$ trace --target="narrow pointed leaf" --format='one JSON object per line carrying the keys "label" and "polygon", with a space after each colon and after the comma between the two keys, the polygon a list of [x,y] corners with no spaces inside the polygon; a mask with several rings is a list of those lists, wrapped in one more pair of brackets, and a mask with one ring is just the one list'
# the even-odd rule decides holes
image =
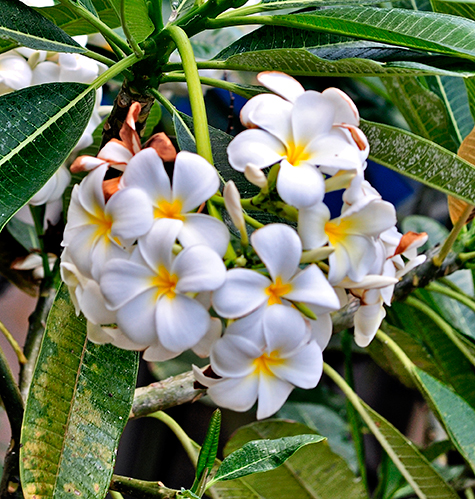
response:
{"label": "narrow pointed leaf", "polygon": [[318,443],[326,439],[319,435],[295,435],[297,436],[285,437],[273,440],[259,440],[246,443],[243,447],[235,451],[224,459],[212,482],[241,478],[248,475],[272,470],[283,464],[291,456],[301,448],[307,445]]}
{"label": "narrow pointed leaf", "polygon": [[422,385],[424,393],[428,398],[443,424],[451,440],[462,455],[467,461],[471,468],[475,471],[475,410],[464,400],[448,387],[420,369],[415,368],[415,372]]}
{"label": "narrow pointed leaf", "polygon": [[[368,499],[360,478],[356,478],[343,459],[331,451],[327,441],[323,441],[315,445],[311,445],[304,447],[291,457],[281,466],[264,474],[250,475],[239,480],[246,484],[263,499],[334,499],[338,497],[349,499]],[[237,430],[225,447],[224,454],[228,455],[241,447],[248,442],[257,439],[279,438],[307,434],[317,435],[314,430],[303,424],[280,420],[267,420],[242,427]],[[228,483],[222,482],[216,486]]]}
{"label": "narrow pointed leaf", "polygon": [[[273,0],[263,0],[255,5],[249,6],[249,10],[253,12],[264,12],[273,10],[290,9],[302,9],[314,6],[317,7],[336,5],[361,4],[360,0],[338,0]],[[365,1],[365,4],[378,3],[377,0],[371,0],[369,1]]]}
{"label": "narrow pointed leaf", "polygon": [[348,37],[299,29],[276,26],[264,26],[244,36],[221,51],[213,60],[218,61],[227,69],[260,71],[265,70],[278,70],[297,75],[330,75],[348,76],[361,75],[370,76],[424,74],[457,75],[471,75],[474,69],[473,63],[445,56],[429,56],[421,52],[416,52],[369,40],[356,40]]}
{"label": "narrow pointed leaf", "polygon": [[433,51],[445,54],[471,58],[475,58],[475,22],[464,18],[431,12],[414,11],[403,9],[389,9],[368,7],[351,6],[323,9],[314,13],[279,16],[270,16],[272,24],[296,28],[321,31],[371,40],[426,51]]}
{"label": "narrow pointed leaf", "polygon": [[88,123],[94,104],[96,95],[94,89],[84,84],[74,83],[53,83],[28,88],[0,97],[0,231],[5,224],[48,180],[65,160],[81,136]]}
{"label": "narrow pointed leaf", "polygon": [[24,4],[19,0],[0,0],[0,37],[14,40],[18,43],[27,47],[39,50],[45,50],[61,52],[73,52],[78,53],[85,52],[85,49],[81,46],[61,29],[37,12]]}
{"label": "narrow pointed leaf", "polygon": [[67,288],[64,284],[58,293],[48,320],[25,411],[20,456],[20,469],[23,492],[26,499],[45,497],[58,499],[76,497],[96,499],[105,497],[112,474],[119,439],[127,421],[132,404],[138,363],[138,353],[123,350],[107,345],[94,345],[86,339],[86,319],[76,316]]}
{"label": "narrow pointed leaf", "polygon": [[406,131],[393,127],[365,121],[361,123],[361,128],[368,138],[370,145],[370,158],[376,162],[436,189],[464,200],[471,204],[475,204],[475,167],[455,154],[428,140]]}

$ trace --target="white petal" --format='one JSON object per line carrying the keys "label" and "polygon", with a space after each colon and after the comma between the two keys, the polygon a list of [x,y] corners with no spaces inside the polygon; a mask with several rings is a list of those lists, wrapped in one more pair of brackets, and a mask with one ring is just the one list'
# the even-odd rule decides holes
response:
{"label": "white petal", "polygon": [[266,308],[263,321],[264,331],[268,351],[278,351],[280,357],[282,357],[298,348],[304,340],[308,338],[307,325],[301,314],[296,309],[282,305],[276,305]]}
{"label": "white petal", "polygon": [[223,285],[226,277],[226,269],[224,263],[217,253],[212,250],[207,246],[200,245],[196,245],[185,249],[179,253],[172,265],[170,272],[178,276],[177,291],[182,293],[191,292],[212,291]]}
{"label": "white petal", "polygon": [[205,358],[210,356],[211,348],[221,336],[222,330],[222,325],[221,320],[215,317],[211,317],[210,326],[205,336],[192,348],[194,353],[200,357]]}
{"label": "white petal", "polygon": [[200,213],[190,213],[185,216],[182,228],[178,235],[178,239],[184,247],[200,244],[208,246],[221,256],[225,255],[229,242],[229,231],[223,222],[211,216]]}
{"label": "white petal", "polygon": [[303,207],[299,209],[298,226],[298,231],[303,244],[303,249],[311,249],[320,247],[328,242],[328,237],[325,232],[325,224],[330,218],[330,211],[326,205],[322,202],[308,207]]}
{"label": "white petal", "polygon": [[299,82],[287,74],[275,71],[265,71],[267,72],[262,72],[257,75],[257,80],[263,85],[270,90],[291,102],[294,102],[299,96],[303,94],[305,90]]}
{"label": "white petal", "polygon": [[155,305],[156,301],[155,296],[155,290],[149,290],[132,299],[123,305],[117,312],[117,323],[127,337],[142,348],[152,345],[156,342],[157,334],[155,319]]}
{"label": "white petal", "polygon": [[170,180],[166,172],[161,159],[153,148],[146,148],[134,156],[130,161],[121,179],[121,185],[126,186],[137,187],[145,191],[154,204],[162,200],[172,201]]}
{"label": "white petal", "polygon": [[107,165],[105,164],[98,167],[86,176],[79,186],[78,191],[78,201],[85,210],[92,214],[96,215],[100,212],[103,212],[105,208],[105,201],[102,187],[102,183],[107,170]]}
{"label": "white petal", "polygon": [[183,212],[188,212],[198,207],[216,193],[219,187],[219,178],[216,170],[210,163],[200,156],[186,151],[181,151],[176,158],[173,176],[173,199],[178,199],[182,204]]}
{"label": "white petal", "polygon": [[258,402],[257,419],[263,419],[271,416],[281,408],[295,386],[274,376],[264,375],[261,374],[259,378],[258,395]]}
{"label": "white petal", "polygon": [[321,349],[315,341],[312,341],[305,345],[292,355],[286,358],[284,362],[275,364],[270,366],[271,371],[278,377],[298,387],[307,389],[314,388],[317,384],[321,377],[323,368],[323,359]]}
{"label": "white petal", "polygon": [[281,163],[277,181],[277,190],[280,196],[285,202],[298,208],[307,207],[323,201],[325,189],[325,184],[322,174],[313,166],[306,164],[294,167],[284,159]]}
{"label": "white petal", "polygon": [[269,279],[261,274],[249,269],[232,269],[227,272],[225,284],[213,293],[212,298],[213,307],[220,316],[227,318],[238,318],[248,314],[256,309],[266,302],[267,296],[264,290],[272,283]]}
{"label": "white petal", "polygon": [[139,239],[138,246],[140,253],[151,269],[158,272],[158,268],[163,265],[168,271],[171,267],[172,261],[172,249],[178,234],[181,229],[183,224],[180,220],[168,219],[164,218],[156,221],[148,233]]}
{"label": "white petal", "polygon": [[242,378],[225,378],[221,380],[209,387],[207,393],[214,402],[221,407],[230,409],[235,411],[242,412],[249,410],[256,402],[258,390],[258,380],[257,376],[249,376]]}
{"label": "white petal", "polygon": [[212,349],[210,357],[210,361],[214,372],[221,377],[243,377],[251,374],[257,369],[253,362],[261,356],[262,352],[253,342],[248,339],[235,334],[226,334],[216,342]]}
{"label": "white petal", "polygon": [[318,315],[317,321],[313,320],[309,320],[311,328],[311,333],[312,337],[317,343],[322,351],[326,348],[331,338],[332,334],[333,325],[331,317],[329,313],[324,313],[326,314]]}
{"label": "white petal", "polygon": [[87,320],[87,336],[88,340],[96,344],[110,344],[113,340],[112,336],[105,331],[101,326],[93,323]]}
{"label": "white petal", "polygon": [[115,323],[116,320],[115,313],[107,309],[106,306],[104,297],[97,282],[89,279],[84,287],[83,285],[83,290],[79,304],[82,311],[87,319],[95,324],[110,324]]}
{"label": "white petal", "polygon": [[35,68],[32,73],[31,81],[31,85],[38,85],[47,83],[51,83],[59,81],[60,69],[59,65],[50,61],[39,62]]}
{"label": "white petal", "polygon": [[293,290],[284,296],[285,298],[294,301],[307,303],[317,305],[326,308],[328,311],[340,309],[340,302],[333,288],[329,283],[323,273],[315,264],[311,264],[293,278],[291,282]]}
{"label": "white petal", "polygon": [[243,172],[248,165],[254,166],[261,169],[272,165],[279,162],[285,156],[286,152],[285,146],[276,138],[263,130],[253,129],[251,130],[246,130],[238,135],[232,140],[227,149],[228,158],[231,166],[238,171]]}
{"label": "white petal", "polygon": [[289,226],[284,224],[270,224],[252,233],[251,239],[252,246],[268,270],[273,280],[279,277],[286,283],[294,275],[298,268],[302,252],[302,246],[299,238],[295,230]]}
{"label": "white petal", "polygon": [[336,88],[331,87],[323,91],[322,95],[332,103],[335,110],[334,123],[339,124],[344,123],[359,126],[359,113],[357,108],[353,101],[347,94]]}
{"label": "white petal", "polygon": [[145,350],[143,355],[143,359],[150,362],[162,362],[176,357],[183,352],[177,352],[171,351],[167,349],[157,340],[156,344],[152,345]]}
{"label": "white petal", "polygon": [[292,113],[292,121],[293,137],[294,143],[303,147],[307,144],[311,143],[315,138],[321,135],[326,135],[332,128],[335,112],[333,104],[320,93],[313,91],[308,91],[303,94],[295,101]]}
{"label": "white petal", "polygon": [[127,148],[123,142],[116,139],[112,139],[98,152],[97,158],[105,161],[113,165],[117,169],[124,171],[133,156],[132,152]]}
{"label": "white petal", "polygon": [[358,346],[363,347],[367,347],[374,337],[386,314],[385,310],[381,303],[377,303],[373,305],[361,306],[357,311],[354,318],[355,332],[355,341]]}
{"label": "white petal", "polygon": [[156,312],[156,321],[159,338],[164,347],[171,351],[181,352],[195,346],[204,336],[208,330],[210,325],[210,318],[209,314],[200,303],[187,296],[178,294],[172,298],[165,295],[159,300]]}

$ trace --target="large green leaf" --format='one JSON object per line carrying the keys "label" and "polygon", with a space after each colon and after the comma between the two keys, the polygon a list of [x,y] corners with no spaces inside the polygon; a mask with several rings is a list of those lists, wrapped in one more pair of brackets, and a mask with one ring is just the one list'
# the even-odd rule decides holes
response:
{"label": "large green leaf", "polygon": [[459,60],[444,56],[430,57],[423,53],[405,50],[390,45],[372,41],[355,40],[349,37],[276,26],[265,26],[242,37],[214,57],[214,61],[220,61],[227,69],[268,70],[279,70],[298,75],[323,75],[327,74],[343,76],[361,75],[370,76],[387,76],[399,74],[430,74],[453,75],[471,74],[474,68],[472,63],[463,63]]}
{"label": "large green leaf", "polygon": [[269,16],[269,22],[275,25],[333,33],[376,41],[426,51],[432,51],[445,54],[471,58],[475,58],[475,22],[467,19],[438,13],[413,11],[404,9],[390,9],[350,6],[323,9],[312,13],[278,16]]}
{"label": "large green leaf", "polygon": [[128,418],[132,403],[138,364],[138,354],[108,345],[94,345],[86,339],[86,320],[82,317],[77,317],[65,284],[58,293],[48,320],[26,407],[21,440],[20,464],[21,480],[25,498],[32,499],[36,497],[63,498],[79,497],[95,499],[105,497],[113,470],[118,442]]}
{"label": "large green leaf", "polygon": [[451,151],[456,153],[460,144],[450,131],[454,129],[453,125],[443,101],[435,94],[422,85],[416,77],[394,77],[392,78],[385,78],[383,82],[389,95],[391,96],[391,100],[398,108],[413,132],[434,142]]}
{"label": "large green leaf", "polygon": [[27,88],[0,97],[0,231],[5,224],[46,182],[66,159],[86,127],[94,105],[96,95],[94,89],[84,84],[76,83],[51,83]]}
{"label": "large green leaf", "polygon": [[[349,499],[363,499],[367,497],[360,479],[356,478],[341,458],[333,453],[325,441],[316,446],[312,445],[303,448],[278,468],[261,475],[250,475],[240,480],[245,483],[263,499],[304,499],[334,499],[338,497]],[[224,451],[227,456],[250,441],[258,439],[277,438],[307,434],[316,434],[313,430],[301,424],[277,420],[270,420],[256,423],[240,428],[233,436],[226,446]]]}
{"label": "large green leaf", "polygon": [[[87,21],[69,9],[65,6],[60,6],[46,7],[40,9],[41,14],[52,21],[71,36],[94,33],[97,32],[97,28],[95,28]],[[106,0],[94,0],[94,7],[100,19],[111,28],[116,28],[120,25],[120,21],[113,6]]]}
{"label": "large green leaf", "polygon": [[465,458],[475,472],[475,413],[474,409],[448,387],[420,369],[415,368],[415,372],[422,385],[424,393],[428,398],[443,424],[451,440],[459,451]]}
{"label": "large green leaf", "polygon": [[475,204],[475,167],[451,152],[428,140],[406,131],[390,126],[362,121],[361,128],[368,138],[370,145],[370,158],[376,162],[447,194],[451,194],[464,200],[471,204]]}
{"label": "large green leaf", "polygon": [[19,0],[0,0],[0,37],[16,41],[18,44],[38,50],[45,50],[61,52],[73,52],[80,53],[86,50],[62,30],[50,21],[34,10],[24,4]]}

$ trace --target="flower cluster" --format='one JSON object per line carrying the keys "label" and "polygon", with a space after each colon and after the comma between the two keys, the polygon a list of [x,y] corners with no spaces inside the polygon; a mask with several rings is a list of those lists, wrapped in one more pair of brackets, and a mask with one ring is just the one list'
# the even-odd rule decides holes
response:
{"label": "flower cluster", "polygon": [[[426,240],[426,235],[410,233],[403,236],[397,231],[395,210],[363,178],[369,146],[359,126],[359,113],[348,96],[335,88],[323,92],[305,91],[295,79],[280,73],[260,73],[258,81],[274,93],[256,96],[243,107],[241,119],[248,129],[236,137],[228,147],[229,163],[260,188],[269,205],[278,197],[295,213],[296,227],[286,223],[272,223],[254,230],[249,241],[239,193],[232,183],[227,184],[222,198],[219,177],[214,167],[198,155],[184,151],[177,153],[163,134],[155,135],[142,147],[134,126],[141,105],[133,104],[121,132],[121,140],[112,140],[94,157],[79,157],[71,169],[91,172],[73,190],[64,237],[61,270],[79,314],[81,310],[88,320],[88,333],[90,340],[143,351],[145,360],[167,360],[191,348],[200,356],[209,356],[211,366],[204,371],[194,368],[197,381],[208,388],[208,395],[219,405],[243,412],[258,402],[257,418],[265,418],[278,411],[294,387],[314,388],[322,375],[322,353],[332,336],[332,314],[351,300],[361,301],[355,317],[355,342],[364,347],[372,340],[385,314],[384,304],[390,305],[394,286],[400,276],[423,261],[415,249]],[[215,206],[224,206],[241,234],[241,246],[230,244],[230,233]],[[341,215],[332,219],[325,201],[325,192],[343,190]],[[174,162],[172,178],[167,173]],[[264,175],[269,166],[273,175]]]}

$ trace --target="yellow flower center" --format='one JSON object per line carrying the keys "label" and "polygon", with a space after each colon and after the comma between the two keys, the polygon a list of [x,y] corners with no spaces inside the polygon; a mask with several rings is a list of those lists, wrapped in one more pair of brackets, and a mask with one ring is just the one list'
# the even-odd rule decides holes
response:
{"label": "yellow flower center", "polygon": [[160,266],[156,275],[152,279],[152,286],[156,287],[156,299],[158,299],[165,294],[169,299],[174,298],[176,294],[175,289],[178,281],[178,277],[174,274],[170,274],[164,266]]}
{"label": "yellow flower center", "polygon": [[154,218],[165,218],[176,219],[184,221],[185,217],[182,214],[182,204],[179,200],[175,200],[171,203],[168,201],[164,200],[159,202],[157,206],[154,209]]}
{"label": "yellow flower center", "polygon": [[335,219],[339,222],[330,221],[325,224],[325,232],[329,239],[330,245],[334,246],[342,242],[347,236],[352,226],[350,219]]}
{"label": "yellow flower center", "polygon": [[262,374],[271,376],[275,376],[274,375],[271,370],[271,367],[280,365],[284,363],[284,359],[280,358],[278,351],[272,351],[270,354],[264,353],[258,358],[253,361],[254,369],[254,375]]}
{"label": "yellow flower center", "polygon": [[291,141],[287,146],[286,154],[286,158],[289,163],[294,166],[299,166],[303,162],[307,161],[310,157],[309,153],[305,151],[305,145],[296,144]]}
{"label": "yellow flower center", "polygon": [[288,283],[286,284],[282,283],[281,277],[277,277],[274,283],[270,285],[265,289],[265,293],[269,296],[268,305],[283,304],[280,297],[285,295],[292,290],[292,285]]}
{"label": "yellow flower center", "polygon": [[89,214],[89,224],[96,226],[95,230],[92,235],[91,240],[91,244],[93,244],[99,239],[103,237],[106,243],[110,243],[113,239],[117,244],[121,245],[121,244],[118,238],[111,238],[110,235],[113,223],[112,215],[108,215],[98,206],[96,206],[94,214]]}

